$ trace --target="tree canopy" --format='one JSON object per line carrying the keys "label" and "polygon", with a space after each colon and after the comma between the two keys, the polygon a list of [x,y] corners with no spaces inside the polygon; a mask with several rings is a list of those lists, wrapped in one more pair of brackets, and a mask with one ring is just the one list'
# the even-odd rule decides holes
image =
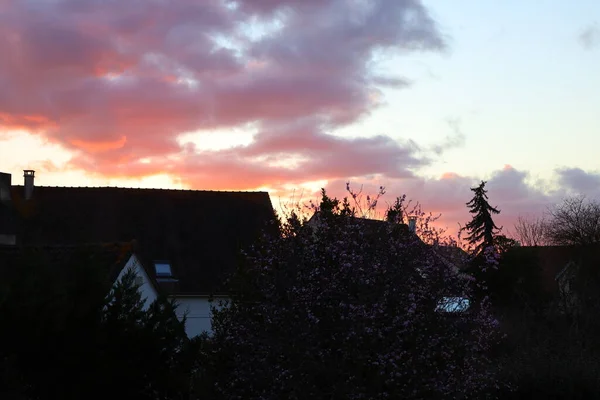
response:
{"label": "tree canopy", "polygon": [[450,298],[470,299],[470,281],[437,257],[435,247],[424,243],[403,224],[360,219],[346,199],[341,201],[328,197],[324,191],[321,206],[309,222],[292,213],[281,222],[281,235],[264,237],[248,254],[234,281],[237,289],[230,302],[213,310],[213,336],[205,353],[203,382],[210,382],[210,397],[217,399],[311,399],[438,398],[480,398],[495,382],[487,351],[495,342],[496,327],[485,302],[472,306],[465,312],[445,313],[443,306]]}

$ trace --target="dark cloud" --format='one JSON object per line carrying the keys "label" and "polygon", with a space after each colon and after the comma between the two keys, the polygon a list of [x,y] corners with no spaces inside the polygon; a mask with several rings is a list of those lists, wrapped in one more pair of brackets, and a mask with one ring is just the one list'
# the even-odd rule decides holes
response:
{"label": "dark cloud", "polygon": [[565,191],[569,193],[584,194],[593,197],[600,197],[600,173],[596,172],[587,172],[579,168],[561,168],[556,171],[559,179],[559,184]]}

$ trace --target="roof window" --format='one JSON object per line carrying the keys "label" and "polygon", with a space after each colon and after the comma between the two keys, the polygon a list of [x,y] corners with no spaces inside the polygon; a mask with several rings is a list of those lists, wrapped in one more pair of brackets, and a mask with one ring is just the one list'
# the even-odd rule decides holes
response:
{"label": "roof window", "polygon": [[170,262],[166,261],[156,261],[155,264],[155,272],[157,277],[160,278],[165,278],[172,277],[172,273],[171,266]]}

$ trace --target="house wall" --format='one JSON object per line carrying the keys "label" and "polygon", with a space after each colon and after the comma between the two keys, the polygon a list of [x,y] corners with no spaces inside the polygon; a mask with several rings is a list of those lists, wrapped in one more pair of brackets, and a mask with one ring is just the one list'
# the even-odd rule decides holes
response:
{"label": "house wall", "polygon": [[212,332],[211,315],[210,308],[211,304],[217,306],[220,299],[221,300],[227,300],[227,298],[215,298],[212,303],[209,300],[209,298],[205,296],[177,296],[175,299],[179,305],[177,309],[178,317],[182,318],[185,313],[187,313],[186,328],[186,333],[190,338],[198,335],[205,331],[210,335]]}
{"label": "house wall", "polygon": [[[174,298],[179,305],[177,309],[177,316],[181,319],[187,312],[186,329],[186,333],[190,338],[198,335],[205,331],[209,334],[212,334],[212,329],[210,308],[211,304],[218,305],[219,300],[227,300],[227,297],[217,297],[211,303],[208,296],[175,296]],[[133,269],[141,284],[139,290],[143,299],[145,299],[145,309],[157,298],[157,293],[148,276],[138,259],[133,255],[128,261],[117,278],[117,282],[121,281],[126,272],[130,269]]]}
{"label": "house wall", "polygon": [[138,282],[140,285],[139,289],[141,296],[145,301],[144,308],[146,309],[157,297],[157,293],[152,284],[150,279],[139,261],[135,255],[132,255],[125,266],[120,273],[115,282],[120,282],[125,274],[128,270],[133,269],[136,275],[139,280]]}

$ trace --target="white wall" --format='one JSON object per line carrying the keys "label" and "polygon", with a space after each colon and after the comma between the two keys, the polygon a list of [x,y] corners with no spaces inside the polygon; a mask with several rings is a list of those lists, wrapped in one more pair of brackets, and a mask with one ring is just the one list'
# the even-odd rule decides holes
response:
{"label": "white wall", "polygon": [[176,296],[175,299],[178,304],[177,313],[180,318],[187,312],[186,329],[186,333],[190,338],[200,334],[205,331],[211,334],[212,332],[210,305],[213,304],[217,307],[220,300],[228,300],[225,298],[214,298],[213,303],[209,302],[209,298],[204,296]]}
{"label": "white wall", "polygon": [[[211,334],[212,332],[210,306],[212,303],[217,307],[219,300],[227,300],[227,297],[218,297],[213,300],[213,303],[209,302],[208,296],[174,296],[174,298],[179,305],[177,309],[177,314],[180,319],[187,313],[186,328],[186,333],[190,338],[198,335],[205,331]],[[148,276],[135,255],[132,255],[116,280],[118,283],[129,269],[133,269],[137,277],[142,281],[139,290],[143,299],[145,299],[145,307],[148,307],[157,297],[157,293]]]}
{"label": "white wall", "polygon": [[127,271],[131,269],[135,272],[136,276],[141,282],[139,289],[142,299],[146,300],[144,305],[146,309],[157,297],[157,293],[152,284],[148,276],[135,255],[132,255],[125,266],[122,270],[117,278],[116,282],[120,282]]}

